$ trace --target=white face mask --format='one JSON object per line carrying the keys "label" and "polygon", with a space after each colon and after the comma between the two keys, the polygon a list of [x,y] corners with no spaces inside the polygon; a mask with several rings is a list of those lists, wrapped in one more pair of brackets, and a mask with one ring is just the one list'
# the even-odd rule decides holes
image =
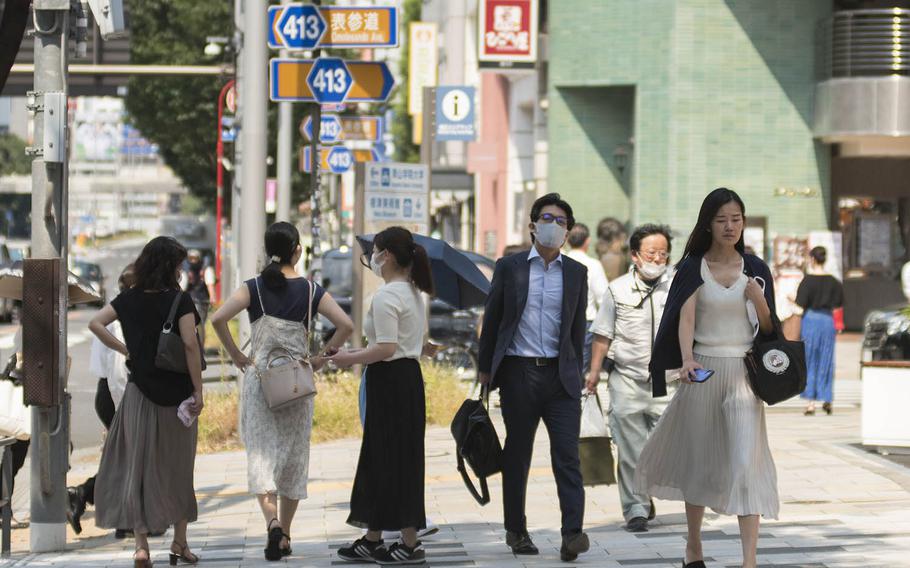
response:
{"label": "white face mask", "polygon": [[658,264],[644,261],[637,269],[641,277],[645,280],[649,281],[658,279],[667,271],[667,264]]}
{"label": "white face mask", "polygon": [[377,261],[377,256],[381,253],[374,252],[371,258],[370,263],[370,267],[372,271],[377,277],[382,278],[382,268],[386,260],[380,261],[382,262]]}
{"label": "white face mask", "polygon": [[559,248],[564,244],[567,232],[567,229],[554,222],[549,223],[535,223],[535,239],[542,246],[549,248]]}

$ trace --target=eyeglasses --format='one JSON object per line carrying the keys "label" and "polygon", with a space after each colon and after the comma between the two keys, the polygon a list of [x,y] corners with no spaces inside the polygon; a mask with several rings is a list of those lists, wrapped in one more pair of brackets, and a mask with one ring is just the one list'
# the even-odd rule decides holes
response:
{"label": "eyeglasses", "polygon": [[555,222],[562,227],[566,227],[568,223],[568,218],[564,216],[558,216],[548,213],[544,213],[539,217],[538,221],[542,221],[546,223],[551,223]]}
{"label": "eyeglasses", "polygon": [[664,260],[668,260],[670,256],[668,252],[662,251],[641,251],[637,254],[642,257],[648,260],[653,260],[657,259]]}

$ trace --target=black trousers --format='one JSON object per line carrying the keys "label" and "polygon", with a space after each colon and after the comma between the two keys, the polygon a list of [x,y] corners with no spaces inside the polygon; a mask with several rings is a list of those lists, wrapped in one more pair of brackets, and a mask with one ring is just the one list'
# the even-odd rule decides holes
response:
{"label": "black trousers", "polygon": [[12,479],[10,485],[10,495],[13,494],[15,483],[15,478],[19,470],[23,467],[30,445],[30,440],[18,440],[10,446],[11,457],[12,461]]}
{"label": "black trousers", "polygon": [[[107,379],[101,378],[98,382],[94,401],[96,413],[104,425],[106,430],[109,430],[115,413],[115,405],[110,392]],[[94,505],[94,498],[95,476],[91,476],[82,486],[83,492],[86,502]]]}
{"label": "black trousers", "polygon": [[557,364],[539,367],[525,359],[506,357],[497,377],[500,389],[501,409],[506,428],[503,462],[503,490],[504,524],[507,531],[522,532],[527,530],[525,511],[528,478],[537,427],[542,419],[549,434],[552,471],[556,481],[562,520],[561,532],[565,536],[581,532],[583,524],[585,496],[580,468],[579,445],[581,403],[566,392],[559,378]]}

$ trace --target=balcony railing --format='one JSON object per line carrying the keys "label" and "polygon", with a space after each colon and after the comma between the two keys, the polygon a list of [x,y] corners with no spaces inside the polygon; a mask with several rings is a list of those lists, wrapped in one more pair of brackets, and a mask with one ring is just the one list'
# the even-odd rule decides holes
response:
{"label": "balcony railing", "polygon": [[819,80],[843,77],[858,77],[905,76],[910,75],[910,10],[898,8],[840,11],[820,23],[818,31],[818,70]]}

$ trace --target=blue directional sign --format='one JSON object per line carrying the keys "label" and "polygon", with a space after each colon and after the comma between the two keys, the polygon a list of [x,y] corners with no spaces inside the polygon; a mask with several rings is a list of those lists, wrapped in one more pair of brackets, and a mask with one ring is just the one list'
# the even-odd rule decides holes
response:
{"label": "blue directional sign", "polygon": [[315,61],[306,80],[317,103],[342,103],[353,85],[353,78],[344,60],[339,58],[320,58]]}
{"label": "blue directional sign", "polygon": [[[321,115],[321,123],[319,135],[319,143],[328,144],[338,142],[343,136],[342,124],[337,115],[327,114]],[[307,139],[313,140],[313,124],[312,117],[308,116],[305,120],[302,128],[302,132]]]}
{"label": "blue directional sign", "polygon": [[269,19],[269,26],[268,41],[269,47],[276,49],[284,48],[293,49],[314,49],[327,30],[327,25],[318,8],[310,4],[295,3],[281,6],[270,6],[268,11]]}

